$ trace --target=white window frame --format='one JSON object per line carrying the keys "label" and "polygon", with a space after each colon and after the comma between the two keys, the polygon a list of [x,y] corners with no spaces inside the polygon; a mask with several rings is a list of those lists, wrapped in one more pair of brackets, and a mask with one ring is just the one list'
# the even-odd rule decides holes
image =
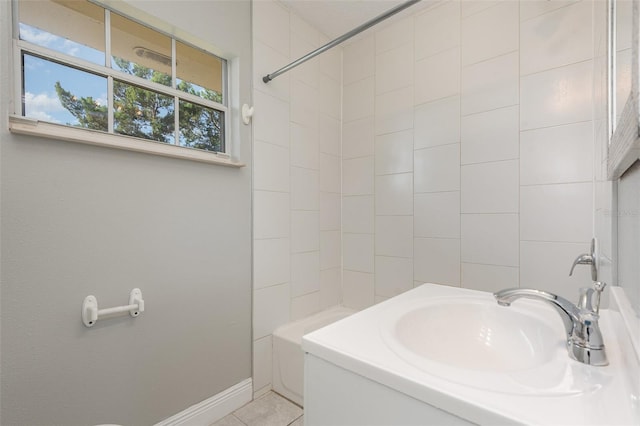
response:
{"label": "white window frame", "polygon": [[[100,65],[19,39],[19,0],[11,0],[14,71],[14,108],[13,115],[9,117],[9,128],[12,133],[24,134],[146,153],[235,167],[241,167],[245,165],[231,158],[232,129],[231,109],[226,105],[184,92],[176,88],[176,42],[181,42],[224,60],[222,83],[223,100],[226,104],[230,104],[229,59],[211,53],[195,44],[183,40],[131,16],[99,2],[91,1],[105,10],[105,65]],[[22,54],[28,54],[78,69],[107,79],[108,117],[108,132],[94,130],[41,121],[23,116],[22,85],[23,85]],[[165,35],[171,39],[172,61],[172,86],[168,87],[145,79],[124,73],[111,67],[110,17],[112,12],[118,14]],[[113,94],[113,79],[139,87],[173,97],[175,115],[174,144],[166,143],[114,133]],[[224,152],[215,152],[179,146],[179,100],[197,104],[223,112],[224,118]]]}

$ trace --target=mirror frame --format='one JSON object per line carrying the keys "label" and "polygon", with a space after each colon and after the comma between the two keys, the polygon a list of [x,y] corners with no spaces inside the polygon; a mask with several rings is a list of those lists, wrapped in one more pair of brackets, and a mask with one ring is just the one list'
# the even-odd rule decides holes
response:
{"label": "mirror frame", "polygon": [[[631,92],[626,102],[619,120],[614,132],[611,136],[608,149],[607,168],[607,176],[609,180],[618,180],[630,166],[640,159],[640,98],[639,94],[640,86],[640,64],[639,60],[640,38],[640,0],[633,0],[632,7],[633,14],[632,21],[632,59],[631,63],[632,73]],[[610,48],[613,44],[609,43],[609,57],[615,64],[615,52]],[[611,124],[616,117],[609,117],[609,121]],[[611,37],[616,35],[610,30],[608,35]],[[610,103],[613,98],[611,92],[608,98]],[[614,90],[610,83],[608,91]],[[612,23],[611,16],[608,23]],[[611,76],[611,70],[609,66]]]}

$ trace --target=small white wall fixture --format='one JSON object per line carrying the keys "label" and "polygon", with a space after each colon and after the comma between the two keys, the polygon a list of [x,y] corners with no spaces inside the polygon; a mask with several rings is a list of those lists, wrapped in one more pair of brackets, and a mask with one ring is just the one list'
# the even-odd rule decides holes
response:
{"label": "small white wall fixture", "polygon": [[254,108],[252,105],[251,107],[247,104],[243,104],[242,107],[241,111],[242,115],[242,120],[245,125],[249,125],[251,121],[251,119],[254,113]]}
{"label": "small white wall fixture", "polygon": [[97,297],[90,295],[83,300],[82,311],[82,318],[83,324],[87,327],[92,327],[101,316],[111,315],[125,312],[129,312],[130,315],[135,318],[142,312],[144,312],[144,302],[140,288],[135,288],[131,290],[128,305],[119,306],[105,309],[98,309]]}

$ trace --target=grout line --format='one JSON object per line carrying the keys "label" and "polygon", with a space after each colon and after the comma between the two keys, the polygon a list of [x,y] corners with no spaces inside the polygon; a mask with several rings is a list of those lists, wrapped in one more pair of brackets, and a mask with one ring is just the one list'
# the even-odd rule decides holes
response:
{"label": "grout line", "polygon": [[269,193],[286,194],[290,194],[290,190],[285,190],[287,191],[281,190],[272,190],[260,189],[254,188],[254,192],[264,192]]}
{"label": "grout line", "polygon": [[[555,124],[547,126],[538,127],[521,129],[519,133],[524,133],[545,129],[549,129],[563,127],[573,125],[584,124],[594,122],[598,120],[596,119],[587,119],[589,120],[575,121],[558,124]],[[606,119],[602,119],[603,122]]]}
{"label": "grout line", "polygon": [[463,90],[463,74],[464,67],[462,63],[463,53],[463,37],[462,30],[463,24],[462,9],[462,5],[460,1],[458,10],[459,34],[459,82],[458,120],[457,120],[459,135],[458,170],[459,174],[458,188],[459,203],[458,205],[460,208],[458,218],[458,223],[459,237],[454,239],[459,241],[458,247],[459,249],[458,253],[459,257],[458,268],[458,287],[462,288],[463,274],[462,249],[462,218],[461,209],[463,204],[462,193],[462,147],[462,126],[463,112],[462,108]]}
{"label": "grout line", "polygon": [[415,104],[415,98],[414,101],[414,109],[417,108],[423,107],[432,104],[455,98],[461,98],[461,93],[458,93],[453,95],[449,95],[431,100],[417,104]]}
{"label": "grout line", "polygon": [[448,53],[453,50],[457,49],[461,49],[461,43],[458,45],[441,50],[435,53],[430,54],[430,55],[418,58],[414,57],[414,64],[423,61],[432,59],[445,53]]}
{"label": "grout line", "polygon": [[542,17],[542,16],[550,14],[569,7],[576,5],[578,2],[571,2],[566,4],[555,9],[546,11],[537,15],[525,19],[521,19],[521,16],[519,12],[519,22],[520,26],[523,23]]}
{"label": "grout line", "polygon": [[584,180],[586,181],[582,181],[560,182],[543,183],[531,184],[524,184],[520,183],[520,187],[533,187],[550,186],[565,185],[586,184],[591,184],[594,182],[591,180]]}
{"label": "grout line", "polygon": [[[390,172],[384,173],[375,173],[374,176],[375,177],[394,176],[395,175],[404,175],[408,174],[413,173],[413,169],[409,171]],[[416,150],[412,150],[412,154],[413,156],[413,152]]]}
{"label": "grout line", "polygon": [[288,150],[290,149],[288,145],[288,143],[286,147],[284,144],[272,141],[265,140],[256,138],[255,140],[254,138],[254,142],[259,142],[265,144],[267,144],[271,146],[278,147],[284,150]]}
{"label": "grout line", "polygon": [[290,426],[302,417],[303,417],[304,413],[302,414],[294,419],[294,420],[287,424],[289,425],[286,426]]}
{"label": "grout line", "polygon": [[482,216],[491,215],[495,215],[493,216],[502,215],[519,215],[520,211],[510,212],[473,212],[461,211],[460,213],[461,217],[463,215],[484,215]]}
{"label": "grout line", "polygon": [[414,191],[414,197],[415,195],[426,194],[437,194],[448,193],[461,192],[461,189],[451,189],[447,190],[429,191]]}
{"label": "grout line", "polygon": [[[371,274],[373,283],[371,296],[375,305],[376,287],[376,258],[376,237],[377,221],[377,196],[380,194],[376,194],[376,174],[375,170],[376,156],[380,154],[376,152],[376,134],[375,130],[377,113],[379,108],[378,98],[376,95],[377,82],[380,76],[377,73],[377,51],[377,38],[378,32],[374,30],[373,37],[373,92],[373,100],[374,104],[373,113],[373,139],[370,141],[373,145],[372,149],[373,155],[373,167],[372,171],[373,187],[373,223],[372,254],[372,271],[354,271],[357,272],[367,273]],[[366,300],[369,300],[369,295],[366,293]]]}
{"label": "grout line", "polygon": [[584,240],[586,241],[559,241],[541,240],[521,239],[520,242],[532,243],[553,244],[590,244],[590,241]]}
{"label": "grout line", "polygon": [[455,142],[430,146],[414,149],[414,153],[416,151],[423,151],[430,150],[438,148],[449,147],[457,145],[461,145],[461,141],[457,141]]}
{"label": "grout line", "polygon": [[472,118],[475,116],[483,114],[487,114],[492,112],[504,110],[519,107],[519,102],[514,104],[501,106],[484,110],[470,113],[461,116],[461,118]]}
{"label": "grout line", "polygon": [[[522,120],[522,79],[520,66],[522,59],[521,47],[522,41],[521,33],[522,29],[522,23],[520,19],[518,19],[518,31],[517,30],[518,40],[518,123],[518,132],[517,136],[518,142],[517,146],[518,150],[518,211],[518,241],[517,256],[518,262],[517,285],[518,289],[522,280],[522,271],[520,267],[522,259],[521,258],[521,244],[522,222],[520,214],[522,203],[522,160],[521,156],[522,132],[521,124]],[[521,4],[518,2],[518,18],[521,16]]]}
{"label": "grout line", "polygon": [[514,161],[518,161],[519,159],[519,154],[518,157],[503,159],[494,160],[482,161],[466,163],[461,163],[461,167],[478,165],[489,164],[500,163]]}
{"label": "grout line", "polygon": [[461,70],[473,66],[499,58],[519,52],[519,47],[516,49],[514,49],[506,52],[500,53],[491,57],[484,58],[471,63],[463,64],[462,63],[462,56],[461,59]]}
{"label": "grout line", "polygon": [[552,68],[547,68],[533,72],[525,74],[520,74],[519,78],[524,78],[532,76],[541,74],[547,72],[564,68],[577,65],[582,64],[589,62],[593,62],[595,58],[588,58],[590,59],[586,59],[573,62],[556,66],[550,67]]}
{"label": "grout line", "polygon": [[292,284],[291,283],[290,279],[289,281],[279,282],[280,283],[271,284],[254,288],[252,290],[253,292],[260,291],[266,289],[272,288],[280,286],[288,285]]}
{"label": "grout line", "polygon": [[[292,225],[293,221],[292,206],[293,188],[292,157],[292,149],[294,141],[292,137],[293,131],[293,118],[294,84],[293,74],[291,74],[288,82],[289,88],[289,99],[287,103],[288,109],[288,125],[289,139],[288,162],[289,190],[288,222],[289,230],[289,266],[288,270],[289,276],[286,298],[287,312],[287,322],[291,321],[292,313],[292,308],[293,266],[291,248],[293,242]],[[288,31],[288,57],[292,58],[292,45],[291,41],[292,25],[292,11],[285,7],[287,12],[288,24],[287,33]],[[258,399],[261,399],[270,392],[267,392]]]}
{"label": "grout line", "polygon": [[245,423],[239,418],[232,413],[231,415],[243,425],[247,426],[249,426]]}
{"label": "grout line", "polygon": [[520,268],[520,266],[506,265],[497,264],[493,263],[489,263],[473,262],[460,260],[462,264],[478,265],[485,266],[489,266],[505,268],[518,269]]}
{"label": "grout line", "polygon": [[[502,4],[502,2],[497,2],[497,3],[486,6],[483,8],[474,12],[472,12],[464,16],[462,16],[462,7],[461,10],[461,21],[477,15]],[[519,20],[519,15],[518,18]]]}

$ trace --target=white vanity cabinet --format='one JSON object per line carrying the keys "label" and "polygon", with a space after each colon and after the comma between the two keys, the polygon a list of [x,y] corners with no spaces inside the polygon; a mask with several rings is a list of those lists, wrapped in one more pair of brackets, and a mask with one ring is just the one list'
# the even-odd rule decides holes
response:
{"label": "white vanity cabinet", "polygon": [[305,426],[350,426],[433,425],[445,426],[454,425],[471,425],[475,424],[379,383],[347,370],[311,354],[305,354],[306,391],[313,395],[305,401]]}

